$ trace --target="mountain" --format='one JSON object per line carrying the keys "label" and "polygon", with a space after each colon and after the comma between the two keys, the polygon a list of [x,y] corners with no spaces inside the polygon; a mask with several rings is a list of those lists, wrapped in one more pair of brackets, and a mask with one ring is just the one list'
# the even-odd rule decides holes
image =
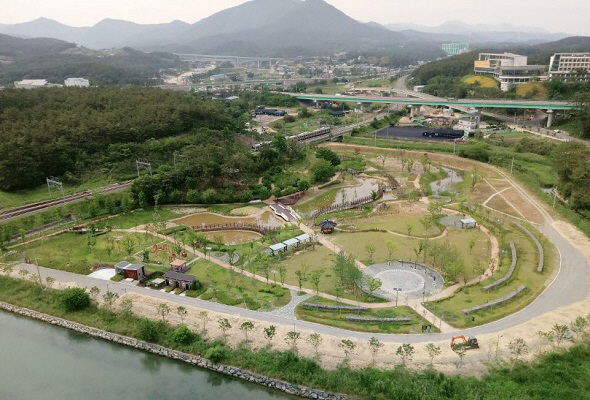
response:
{"label": "mountain", "polygon": [[95,49],[128,46],[142,49],[184,52],[216,53],[242,55],[311,55],[335,51],[398,48],[412,38],[405,38],[403,34],[393,32],[375,24],[366,24],[355,20],[323,0],[252,0],[238,6],[224,10],[191,25],[180,21],[163,24],[143,25],[125,21],[106,19],[91,27],[70,27],[55,21],[42,18],[33,21],[0,28],[0,33],[23,37],[52,37]]}
{"label": "mountain", "polygon": [[76,44],[50,38],[38,38],[26,39],[0,34],[0,85],[5,85],[21,79],[46,79],[52,83],[63,83],[64,79],[70,77],[84,77],[90,80],[92,85],[151,85],[159,83],[160,70],[170,68],[178,68],[181,60],[173,54],[159,52],[145,53],[127,47],[119,50],[97,51],[78,46]]}
{"label": "mountain", "polygon": [[438,26],[432,27],[404,23],[390,24],[385,27],[393,31],[404,32],[409,30],[438,35],[451,35],[459,41],[470,43],[499,43],[503,42],[512,43],[524,42],[539,43],[558,40],[570,36],[565,33],[552,33],[543,28],[523,26],[516,26],[509,24],[479,24],[473,25],[457,21],[448,21]]}

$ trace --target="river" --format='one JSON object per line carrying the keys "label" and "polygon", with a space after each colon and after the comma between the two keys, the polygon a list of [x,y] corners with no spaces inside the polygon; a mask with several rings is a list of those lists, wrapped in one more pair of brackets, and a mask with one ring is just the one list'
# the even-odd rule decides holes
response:
{"label": "river", "polygon": [[176,399],[214,400],[236,399],[245,400],[294,399],[285,394],[209,371],[203,370],[188,364],[136,350],[128,347],[97,339],[59,327],[0,311],[0,400],[29,400],[33,399],[54,400],[80,399],[89,400],[119,399],[132,400],[159,400]]}

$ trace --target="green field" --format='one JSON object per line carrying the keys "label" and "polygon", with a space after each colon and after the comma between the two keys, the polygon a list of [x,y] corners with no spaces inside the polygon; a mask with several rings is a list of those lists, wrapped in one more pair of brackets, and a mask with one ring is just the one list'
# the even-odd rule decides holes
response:
{"label": "green field", "polygon": [[[156,243],[162,241],[148,234],[131,234],[115,232],[93,237],[89,235],[80,235],[72,233],[67,233],[41,240],[18,247],[17,252],[7,258],[11,261],[21,260],[25,258],[33,259],[37,258],[39,264],[45,267],[83,274],[90,274],[92,264],[99,263],[114,264],[122,260],[141,261],[141,253],[136,259],[132,256],[144,249],[150,249]],[[169,260],[167,254],[156,256],[150,253],[150,261],[158,261],[164,264]],[[127,253],[127,240],[133,240],[131,258]],[[109,245],[113,246],[111,251],[106,251]],[[88,239],[94,240],[93,244],[89,244]]]}
{"label": "green field", "polygon": [[366,230],[375,229],[386,230],[406,235],[423,238],[427,238],[439,236],[444,231],[438,225],[424,225],[422,222],[429,216],[425,215],[411,215],[405,216],[402,214],[391,214],[387,212],[375,212],[364,218],[361,218],[341,221],[343,225],[352,226],[358,230]]}
{"label": "green field", "polygon": [[[370,264],[386,262],[388,257],[386,243],[389,239],[397,244],[397,249],[394,254],[394,258],[412,261],[416,259],[414,249],[418,248],[420,239],[407,238],[387,233],[377,232],[347,233],[337,232],[331,236],[330,240],[337,244],[341,248],[366,264]],[[488,239],[480,230],[449,230],[448,236],[435,240],[439,243],[447,242],[457,250],[465,266],[468,277],[478,276],[480,265],[486,265],[489,259]],[[373,244],[376,250],[371,263],[364,248],[367,243]],[[470,253],[469,246],[470,239],[476,239],[476,244]],[[425,261],[428,265],[431,261],[431,256],[426,256]],[[424,262],[424,254],[420,255],[420,261]]]}
{"label": "green field", "polygon": [[[410,308],[405,306],[376,309],[372,309],[366,312],[358,313],[358,315],[370,317],[386,318],[401,317],[409,317],[413,320],[408,323],[363,323],[346,321],[346,315],[356,315],[357,313],[352,313],[348,314],[336,311],[322,311],[309,309],[299,305],[296,309],[296,314],[298,318],[303,320],[355,331],[365,332],[406,334],[421,333],[422,325],[431,324]],[[322,298],[317,296],[309,299],[306,303],[318,304],[341,305],[346,306],[347,304]],[[431,332],[440,332],[437,328],[433,326]]]}

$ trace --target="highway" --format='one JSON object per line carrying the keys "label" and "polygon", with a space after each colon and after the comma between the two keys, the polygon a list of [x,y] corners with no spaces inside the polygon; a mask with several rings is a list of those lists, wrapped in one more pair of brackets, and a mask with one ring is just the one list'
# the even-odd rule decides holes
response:
{"label": "highway", "polygon": [[577,108],[575,104],[567,102],[553,101],[515,100],[447,99],[443,99],[434,97],[430,98],[387,97],[332,95],[289,93],[283,93],[293,96],[300,100],[315,101],[340,102],[372,103],[391,104],[422,106],[422,105],[429,106],[464,107],[489,108],[509,108],[528,109],[551,110],[571,110]]}

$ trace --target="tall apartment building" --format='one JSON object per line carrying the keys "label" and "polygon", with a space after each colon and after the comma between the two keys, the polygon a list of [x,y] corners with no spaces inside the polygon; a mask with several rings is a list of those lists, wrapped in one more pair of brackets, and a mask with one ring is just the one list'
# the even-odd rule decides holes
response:
{"label": "tall apartment building", "polygon": [[539,65],[528,65],[528,57],[511,53],[504,53],[500,54],[492,53],[480,53],[478,59],[474,64],[474,70],[475,74],[492,76],[500,82],[500,86],[503,91],[507,91],[513,86],[518,86],[524,83],[527,83],[536,79],[545,79],[545,66]]}
{"label": "tall apartment building", "polygon": [[550,58],[549,73],[549,79],[558,78],[569,80],[586,81],[590,76],[590,53],[556,53]]}
{"label": "tall apartment building", "polygon": [[452,56],[464,53],[468,51],[469,45],[465,43],[448,43],[446,44],[442,44],[442,49],[448,56]]}

